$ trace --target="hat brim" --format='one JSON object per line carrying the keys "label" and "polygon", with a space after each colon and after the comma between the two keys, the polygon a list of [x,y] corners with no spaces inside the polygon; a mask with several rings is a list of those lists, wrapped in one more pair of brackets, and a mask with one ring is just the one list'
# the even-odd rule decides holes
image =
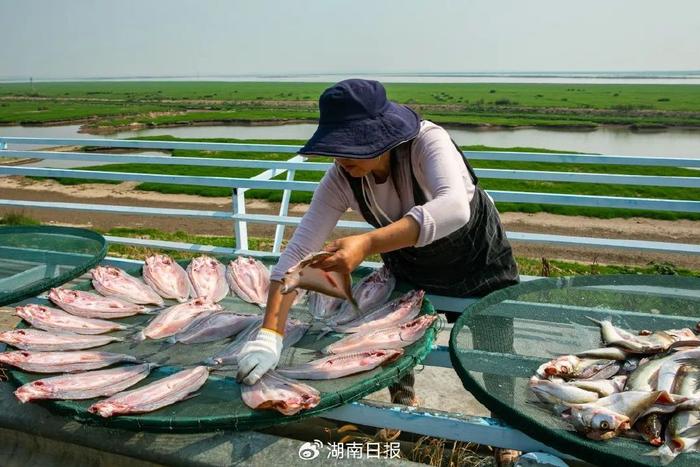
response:
{"label": "hat brim", "polygon": [[340,123],[319,125],[316,131],[297,154],[310,155],[342,157],[360,159],[367,159],[376,157],[402,143],[416,137],[420,128],[420,118],[416,112],[406,106],[391,102],[383,113],[375,117]]}

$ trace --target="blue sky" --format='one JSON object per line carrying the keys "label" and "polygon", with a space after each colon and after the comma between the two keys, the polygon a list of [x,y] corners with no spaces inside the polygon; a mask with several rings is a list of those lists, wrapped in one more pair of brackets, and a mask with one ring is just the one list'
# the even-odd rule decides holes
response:
{"label": "blue sky", "polygon": [[1,30],[0,78],[23,78],[31,76],[35,79],[146,76],[201,76],[330,73],[417,73],[507,71],[579,71],[700,70],[700,0],[586,0],[582,1],[554,0],[420,0],[306,0],[271,1],[205,0],[1,0],[0,5]]}

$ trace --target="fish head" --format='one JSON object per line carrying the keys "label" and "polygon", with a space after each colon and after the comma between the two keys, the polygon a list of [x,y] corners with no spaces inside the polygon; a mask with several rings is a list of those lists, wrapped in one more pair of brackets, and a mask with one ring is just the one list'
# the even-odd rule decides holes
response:
{"label": "fish head", "polygon": [[577,367],[579,366],[581,359],[573,355],[564,355],[553,360],[544,366],[543,371],[546,376],[561,376],[566,377],[574,375]]}
{"label": "fish head", "polygon": [[20,317],[24,319],[29,319],[34,317],[42,319],[46,319],[51,315],[50,310],[46,307],[41,305],[33,304],[29,304],[25,306],[21,306],[16,308],[16,314]]}
{"label": "fish head", "polygon": [[0,363],[12,365],[22,362],[27,361],[31,355],[28,351],[15,351],[13,352],[8,352],[0,353]]}
{"label": "fish head", "polygon": [[23,403],[25,403],[33,399],[42,398],[46,395],[50,393],[50,390],[44,382],[40,380],[38,380],[31,383],[26,384],[18,388],[14,393],[17,398]]}
{"label": "fish head", "polygon": [[648,443],[654,446],[659,446],[663,444],[662,437],[663,429],[661,419],[659,413],[653,413],[643,417],[635,423],[634,427]]}
{"label": "fish head", "polygon": [[598,406],[594,403],[573,406],[562,414],[578,431],[584,433],[588,438],[598,440],[605,440],[610,439],[616,436],[621,432],[629,430],[631,426],[630,418],[625,415],[615,412],[604,407]]}
{"label": "fish head", "polygon": [[21,329],[17,330],[8,331],[0,333],[0,342],[3,342],[11,346],[16,346],[23,341],[25,336],[27,335],[25,331]]}

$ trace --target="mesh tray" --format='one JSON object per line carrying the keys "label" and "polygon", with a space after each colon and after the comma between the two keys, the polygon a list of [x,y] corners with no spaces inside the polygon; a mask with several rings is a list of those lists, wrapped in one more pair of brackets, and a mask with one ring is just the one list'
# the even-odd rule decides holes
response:
{"label": "mesh tray", "polygon": [[50,288],[65,283],[82,274],[100,262],[107,253],[106,241],[101,235],[85,229],[45,226],[22,226],[20,227],[0,227],[0,306],[19,301],[25,298],[34,296]]}
{"label": "mesh tray", "polygon": [[[195,397],[147,414],[114,417],[105,419],[89,413],[86,409],[97,400],[77,401],[42,401],[38,402],[53,411],[68,415],[87,423],[92,423],[135,430],[189,432],[223,429],[244,430],[259,429],[312,416],[317,416],[330,409],[361,398],[389,385],[408,372],[423,360],[431,348],[437,329],[437,320],[420,340],[407,348],[403,357],[385,366],[366,372],[334,380],[306,382],[321,392],[321,400],[317,407],[293,416],[284,416],[274,411],[249,409],[241,400],[240,389],[233,372],[213,372],[208,380]],[[225,345],[228,341],[190,345],[178,344],[163,350],[162,342],[148,340],[135,346],[126,342],[109,344],[98,349],[149,357],[152,362],[167,358],[166,366],[155,369],[148,378],[130,389],[136,388],[186,367],[195,365]],[[341,335],[329,334],[318,341],[316,333],[308,334],[292,348],[284,351],[280,363],[284,365],[307,361],[315,358],[313,352],[338,339]],[[229,295],[221,303],[225,309],[243,313],[262,313],[259,307],[249,304]],[[11,370],[9,374],[14,384],[22,384],[46,376]],[[294,307],[290,312],[290,316],[309,322],[312,317],[303,305]],[[141,315],[120,320],[120,322],[142,326],[152,317]],[[398,284],[392,298],[411,289],[405,284]],[[421,314],[435,312],[429,301],[424,299]],[[368,268],[360,268],[355,276],[360,277],[372,271]],[[92,290],[88,281],[74,287],[83,290]],[[262,261],[269,265],[277,259],[264,257]],[[232,257],[218,257],[226,265]],[[129,270],[132,275],[139,276],[140,270]],[[36,298],[36,303],[47,303]],[[167,301],[168,306],[177,302]],[[126,335],[122,332],[113,335]]]}
{"label": "mesh tray", "polygon": [[[627,329],[646,329],[655,330],[688,327],[694,329],[700,315],[700,279],[684,277],[619,275],[615,276],[584,276],[572,278],[545,279],[528,282],[493,293],[468,308],[455,324],[451,334],[449,351],[452,363],[466,389],[498,417],[519,430],[553,448],[599,465],[659,465],[657,459],[643,455],[655,449],[650,445],[629,439],[617,438],[607,442],[588,440],[539,402],[528,387],[528,381],[539,365],[558,355],[575,353],[602,346],[599,327],[586,318],[611,319],[615,325]],[[684,454],[675,459],[674,466],[700,466],[700,454]]]}

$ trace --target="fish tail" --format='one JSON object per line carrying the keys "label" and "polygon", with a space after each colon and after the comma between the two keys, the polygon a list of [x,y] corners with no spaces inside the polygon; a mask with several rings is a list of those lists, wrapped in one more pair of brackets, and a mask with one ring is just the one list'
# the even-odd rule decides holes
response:
{"label": "fish tail", "polygon": [[602,325],[602,321],[588,316],[584,316],[588,319],[594,323],[600,326]]}

